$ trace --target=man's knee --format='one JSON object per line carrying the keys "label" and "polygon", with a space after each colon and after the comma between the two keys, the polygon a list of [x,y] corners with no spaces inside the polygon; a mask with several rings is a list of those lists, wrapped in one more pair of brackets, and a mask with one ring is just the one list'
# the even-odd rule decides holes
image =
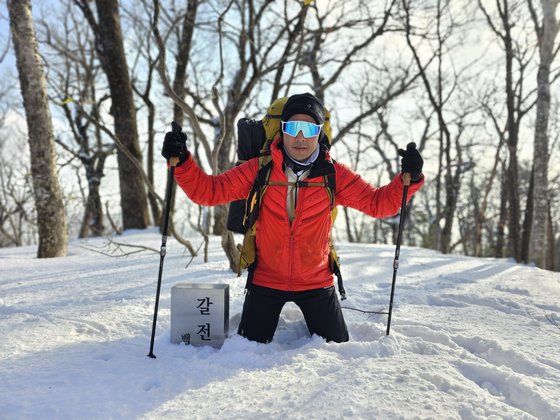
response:
{"label": "man's knee", "polygon": [[255,331],[250,328],[247,328],[240,324],[238,330],[238,335],[248,339],[248,340],[257,342],[265,344],[272,341],[273,335],[263,333],[262,331]]}
{"label": "man's knee", "polygon": [[257,286],[253,286],[246,295],[240,324],[238,328],[238,334],[252,341],[263,343],[267,343],[272,341],[278,323],[279,317],[284,301],[281,297],[277,296],[276,292]]}

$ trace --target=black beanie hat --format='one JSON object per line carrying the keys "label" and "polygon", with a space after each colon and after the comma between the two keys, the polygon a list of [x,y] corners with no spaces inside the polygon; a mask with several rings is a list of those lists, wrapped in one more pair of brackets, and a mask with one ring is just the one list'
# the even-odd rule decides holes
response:
{"label": "black beanie hat", "polygon": [[282,121],[288,121],[291,116],[298,114],[305,114],[310,116],[314,119],[316,123],[320,125],[324,124],[325,116],[324,107],[320,100],[310,93],[306,93],[302,94],[291,95],[283,107],[281,118]]}

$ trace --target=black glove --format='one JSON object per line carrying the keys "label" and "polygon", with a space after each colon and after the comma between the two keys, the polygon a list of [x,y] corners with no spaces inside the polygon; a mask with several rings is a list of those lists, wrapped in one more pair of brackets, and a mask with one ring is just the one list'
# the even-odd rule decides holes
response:
{"label": "black glove", "polygon": [[422,176],[423,160],[420,154],[416,148],[416,144],[412,142],[407,145],[407,150],[399,149],[398,154],[402,157],[401,161],[402,173],[411,173],[411,182],[416,182],[420,180]]}
{"label": "black glove", "polygon": [[179,160],[178,165],[186,161],[188,157],[186,141],[187,141],[187,137],[185,133],[182,132],[182,128],[176,122],[172,122],[172,131],[166,133],[163,144],[161,153],[163,157],[168,160],[172,157],[177,157]]}

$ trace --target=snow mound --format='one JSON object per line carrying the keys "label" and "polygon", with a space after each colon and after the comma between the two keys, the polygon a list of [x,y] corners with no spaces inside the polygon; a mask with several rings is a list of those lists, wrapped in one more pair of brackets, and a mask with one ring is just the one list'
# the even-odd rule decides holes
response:
{"label": "snow mound", "polygon": [[[112,249],[104,238],[71,242],[68,257],[48,260],[36,260],[34,248],[0,249],[0,395],[1,419],[35,418],[183,418],[196,419],[219,418],[375,418],[400,417],[560,419],[560,274],[499,260],[447,256],[428,250],[403,247],[401,251],[391,335],[385,336],[386,317],[344,309],[351,340],[342,344],[328,343],[316,336],[310,337],[298,307],[286,304],[273,342],[265,345],[251,342],[235,334],[243,301],[244,280],[229,271],[218,240],[212,237],[209,263],[198,257],[185,269],[190,258],[172,238],[168,242],[155,347],[156,361],[148,357],[159,254],[147,251],[119,257],[103,255]],[[230,337],[221,349],[175,345],[169,342],[170,288],[180,282],[226,283],[230,285]],[[338,244],[348,298],[342,306],[372,311],[387,310],[392,276],[393,247],[361,244]],[[162,238],[153,230],[128,232],[117,241],[158,249]]]}

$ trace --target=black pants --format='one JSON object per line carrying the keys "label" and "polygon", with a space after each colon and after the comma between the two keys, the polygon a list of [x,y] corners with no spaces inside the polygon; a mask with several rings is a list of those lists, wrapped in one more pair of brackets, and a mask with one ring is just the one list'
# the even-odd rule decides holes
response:
{"label": "black pants", "polygon": [[251,285],[246,294],[241,320],[238,330],[238,334],[251,340],[263,343],[271,342],[277,327],[281,310],[286,302],[294,302],[302,311],[308,328],[311,334],[316,334],[324,338],[328,341],[341,342],[348,342],[349,336],[340,305],[334,286],[298,292],[287,292],[255,285]]}

